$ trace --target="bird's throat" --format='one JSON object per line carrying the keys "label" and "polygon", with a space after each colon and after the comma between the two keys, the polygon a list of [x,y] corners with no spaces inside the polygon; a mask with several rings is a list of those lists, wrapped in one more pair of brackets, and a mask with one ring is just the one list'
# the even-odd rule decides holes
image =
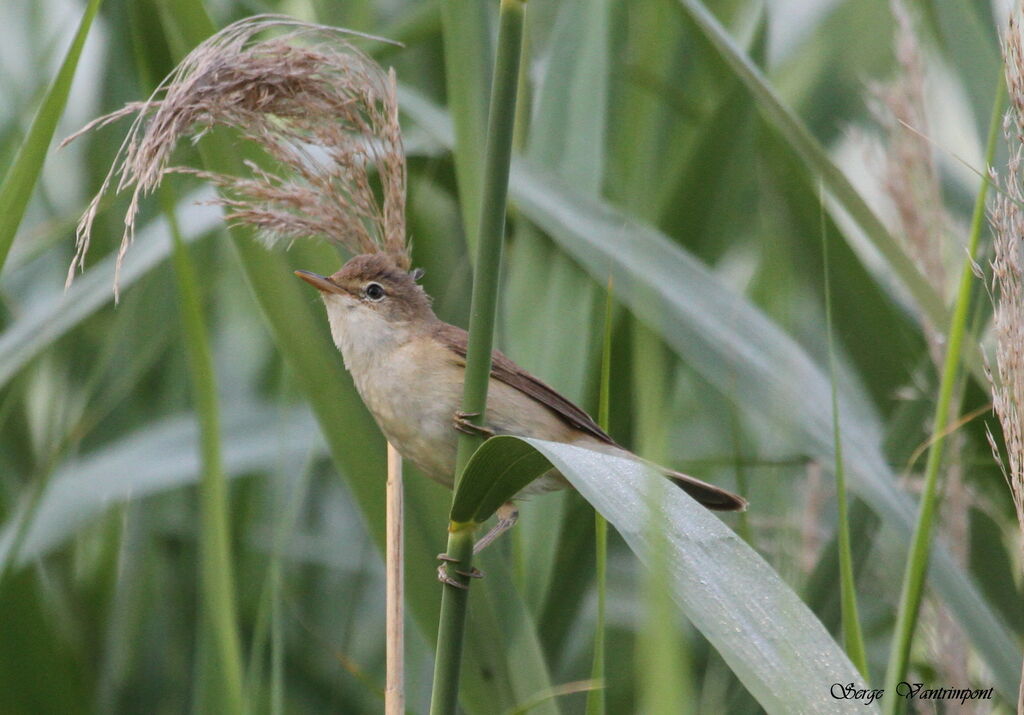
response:
{"label": "bird's throat", "polygon": [[346,368],[357,378],[372,370],[386,360],[387,356],[410,339],[411,333],[409,324],[390,322],[373,309],[343,297],[324,296],[333,340],[342,355]]}

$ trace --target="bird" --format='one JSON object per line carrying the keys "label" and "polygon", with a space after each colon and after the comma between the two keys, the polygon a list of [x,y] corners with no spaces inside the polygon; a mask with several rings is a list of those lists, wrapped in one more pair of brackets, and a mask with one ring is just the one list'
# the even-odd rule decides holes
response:
{"label": "bird", "polygon": [[[406,271],[391,255],[381,252],[355,255],[330,277],[300,269],[294,273],[319,291],[324,303],[332,337],[363,401],[390,444],[425,475],[446,486],[452,488],[459,431],[478,432],[487,437],[500,433],[570,444],[608,454],[641,459],[617,443],[580,407],[494,349],[483,426],[471,423],[460,410],[468,340],[467,332],[436,317],[430,297],[419,283],[421,270]],[[473,546],[476,554],[515,524],[519,512],[516,503],[524,497],[569,487],[568,481],[553,468],[523,489],[497,511],[497,524]],[[714,511],[744,511],[747,500],[726,490],[677,471],[654,465],[658,470],[702,505]],[[438,579],[464,589],[464,585],[447,576],[442,562]]]}

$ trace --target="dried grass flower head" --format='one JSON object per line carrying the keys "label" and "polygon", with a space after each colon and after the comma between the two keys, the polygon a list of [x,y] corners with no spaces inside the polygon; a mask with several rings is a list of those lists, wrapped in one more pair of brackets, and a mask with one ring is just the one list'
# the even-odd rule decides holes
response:
{"label": "dried grass flower head", "polygon": [[[405,270],[410,266],[405,231],[406,164],[398,120],[395,77],[349,43],[351,32],[274,15],[262,15],[233,23],[195,48],[145,102],[134,103],[92,122],[66,141],[127,116],[136,116],[103,184],[78,224],[75,255],[68,273],[68,284],[83,266],[99,202],[116,178],[116,192],[132,191],[116,268],[132,240],[141,197],[153,191],[167,173],[189,173],[208,179],[221,190],[217,203],[226,207],[228,220],[254,227],[268,244],[310,237],[325,239],[355,253],[387,253]],[[266,168],[245,161],[249,175],[237,176],[169,165],[177,141],[186,136],[196,141],[215,126],[227,126],[262,148],[270,160]]]}
{"label": "dried grass flower head", "polygon": [[[1011,104],[1004,119],[1003,130],[1009,146],[1009,160],[1001,191],[990,209],[989,218],[993,231],[992,279],[989,288],[994,307],[992,325],[995,342],[995,370],[986,364],[993,397],[993,407],[1002,428],[1008,463],[1004,462],[992,433],[987,434],[993,453],[1009,484],[1016,512],[1022,531],[1020,547],[1024,557],[1024,28],[1021,23],[1023,10],[1019,8],[1011,16],[1003,47],[1007,89]],[[1024,708],[1024,684],[1022,684],[1019,707]],[[993,171],[992,180],[997,183],[1000,177]]]}
{"label": "dried grass flower head", "polygon": [[[989,288],[994,307],[992,325],[995,342],[995,370],[986,361],[986,372],[990,380],[994,410],[1001,425],[1007,458],[1004,462],[994,436],[990,430],[987,435],[995,458],[1008,482],[1021,531],[1018,543],[1020,554],[1024,558],[1024,24],[1024,7],[1018,5],[1011,15],[1003,43],[1005,77],[1010,106],[1004,118],[1003,129],[1009,148],[1009,161],[1000,192],[989,213],[993,234],[992,280]],[[1024,712],[1024,668],[1018,699],[1018,712]],[[998,184],[999,176],[992,170],[992,180]]]}

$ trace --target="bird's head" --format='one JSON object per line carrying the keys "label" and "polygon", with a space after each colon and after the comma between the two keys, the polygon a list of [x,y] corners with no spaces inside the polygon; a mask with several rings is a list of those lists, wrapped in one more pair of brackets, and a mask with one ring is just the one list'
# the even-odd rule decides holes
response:
{"label": "bird's head", "polygon": [[420,270],[407,271],[400,268],[392,257],[382,253],[356,255],[334,274],[325,276],[307,271],[295,271],[296,275],[319,290],[325,304],[335,342],[344,351],[343,342],[355,340],[354,332],[377,332],[379,339],[397,332],[413,330],[436,320],[429,297],[417,281],[422,274]]}

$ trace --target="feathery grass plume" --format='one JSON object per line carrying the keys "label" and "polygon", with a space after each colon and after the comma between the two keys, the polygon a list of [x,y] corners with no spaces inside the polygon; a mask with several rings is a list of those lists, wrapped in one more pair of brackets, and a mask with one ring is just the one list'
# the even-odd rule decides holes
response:
{"label": "feathery grass plume", "polygon": [[[994,436],[988,431],[988,437],[994,456],[1008,482],[1021,530],[1019,546],[1024,560],[1024,207],[1024,189],[1022,176],[1024,148],[1024,30],[1021,25],[1024,12],[1019,6],[1010,19],[1003,46],[1006,84],[1010,100],[1003,127],[1009,147],[1009,160],[1003,186],[990,211],[989,218],[993,231],[994,252],[990,292],[994,305],[992,326],[995,339],[996,373],[986,363],[993,399],[993,408],[1000,421],[1006,450],[1006,462],[1002,457]],[[1024,712],[1024,671],[1018,705],[1019,711]]]}
{"label": "feathery grass plume", "polygon": [[[116,192],[132,190],[117,262],[117,271],[132,240],[141,197],[155,190],[166,173],[190,173],[209,180],[222,190],[216,202],[228,209],[227,219],[253,226],[268,243],[318,236],[356,253],[381,252],[391,254],[404,269],[410,265],[405,235],[406,164],[399,127],[395,77],[349,43],[346,36],[375,38],[346,30],[296,21],[281,15],[262,15],[235,22],[197,46],[144,102],[132,103],[89,124],[63,143],[129,115],[136,116],[104,182],[79,223],[76,238],[76,254],[69,269],[67,284],[82,267],[100,200],[117,177]],[[195,142],[216,125],[230,127],[263,149],[276,166],[273,171],[245,162],[252,175],[243,177],[168,165],[177,142],[187,135]],[[273,29],[283,33],[264,40],[256,37]],[[370,177],[375,169],[379,186]]]}

